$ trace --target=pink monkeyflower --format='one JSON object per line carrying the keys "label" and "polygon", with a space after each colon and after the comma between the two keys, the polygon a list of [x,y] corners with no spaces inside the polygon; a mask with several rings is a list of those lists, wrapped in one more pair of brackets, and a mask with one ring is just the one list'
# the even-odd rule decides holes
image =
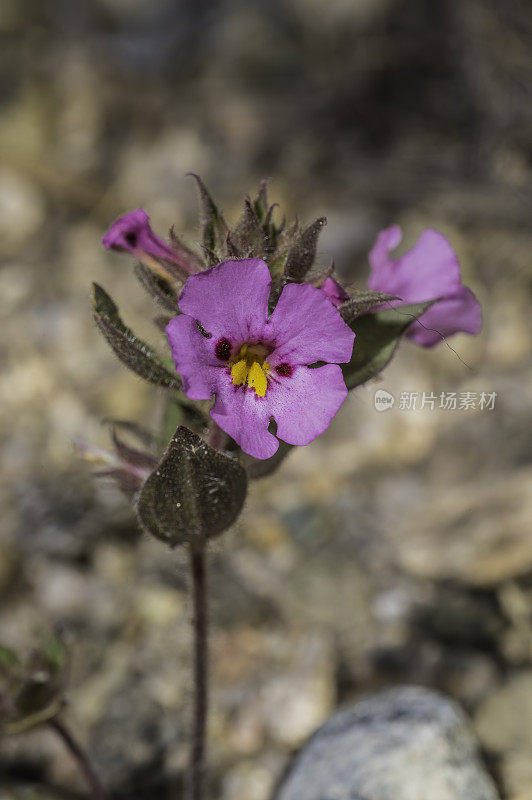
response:
{"label": "pink monkeyflower", "polygon": [[471,290],[462,284],[459,261],[456,254],[443,234],[433,229],[425,230],[411,250],[397,258],[390,258],[390,252],[398,246],[402,238],[400,226],[393,226],[380,232],[369,256],[371,271],[368,283],[369,288],[399,297],[405,303],[420,302],[436,299],[441,299],[411,325],[407,334],[408,338],[425,347],[434,346],[455,333],[463,332],[475,335],[481,330],[482,321],[480,305]]}
{"label": "pink monkeyflower", "polygon": [[150,225],[148,214],[142,209],[136,209],[117,219],[102,238],[102,243],[105,248],[125,251],[137,257],[147,254],[155,258],[160,258],[175,261],[175,252],[168,244],[153,232]]}
{"label": "pink monkeyflower", "polygon": [[103,237],[102,242],[105,248],[128,252],[140,260],[147,266],[167,279],[175,279],[182,281],[198,269],[197,261],[191,252],[184,248],[175,236],[173,241],[174,247],[168,244],[153,231],[150,225],[148,214],[142,209],[136,209],[117,219]]}
{"label": "pink monkeyflower", "polygon": [[[251,456],[262,460],[273,456],[280,443],[268,429],[271,419],[275,419],[277,437],[292,445],[306,445],[326,430],[348,394],[339,364],[350,361],[355,336],[322,291],[308,284],[290,284],[285,287],[272,314],[267,317],[271,278],[266,262],[256,258],[223,262],[205,271],[189,277],[179,299],[180,315],[171,320],[166,330],[176,368],[181,375],[186,396],[197,401],[216,397],[211,413],[213,420]],[[324,366],[310,367],[318,361],[326,362]]]}

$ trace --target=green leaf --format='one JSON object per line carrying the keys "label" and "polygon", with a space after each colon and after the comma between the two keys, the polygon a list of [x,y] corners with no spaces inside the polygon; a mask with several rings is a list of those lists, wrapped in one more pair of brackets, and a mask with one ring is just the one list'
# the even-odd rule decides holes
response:
{"label": "green leaf", "polygon": [[43,650],[43,659],[53,675],[56,675],[64,669],[67,661],[68,652],[65,643],[61,637],[55,635],[52,636],[45,642]]}
{"label": "green leaf", "polygon": [[239,221],[233,230],[228,234],[227,241],[229,254],[236,258],[253,257],[261,258],[264,254],[265,238],[265,234],[252,207],[249,199],[246,198],[243,213]]}
{"label": "green leaf", "polygon": [[152,383],[173,389],[178,389],[180,385],[179,379],[164,367],[158,355],[152,350],[150,346],[141,340],[122,322],[116,305],[106,292],[98,284],[94,283],[92,297],[94,319],[98,327],[118,358],[131,370],[144,379]]}
{"label": "green leaf", "polygon": [[[278,242],[278,238],[282,228],[277,226],[273,221],[273,213],[276,207],[276,203],[268,209],[265,219],[262,223],[262,228],[264,235],[264,260],[271,262],[273,254],[276,252]],[[280,272],[285,267],[283,262]]]}
{"label": "green leaf", "polygon": [[356,336],[351,361],[342,367],[347,389],[353,389],[377,375],[389,362],[402,336],[413,322],[437,301],[432,300],[424,303],[410,304],[372,314],[366,314],[355,319],[350,325]]}
{"label": "green leaf", "polygon": [[298,282],[303,280],[313,263],[315,258],[318,239],[320,232],[326,224],[326,218],[323,217],[318,219],[304,230],[298,237],[292,246],[288,254],[284,271],[285,278],[290,281]]}
{"label": "green leaf", "polygon": [[0,734],[11,735],[19,735],[39,726],[56,717],[60,712],[65,704],[61,696],[57,696],[51,698],[48,704],[34,712],[25,714],[19,712],[12,721],[5,720],[0,717]]}
{"label": "green leaf", "polygon": [[119,430],[122,426],[119,422],[116,424],[111,423],[111,438],[116,452],[121,461],[134,467],[147,470],[152,470],[156,465],[158,460],[154,453],[146,450],[141,450],[137,447],[130,446],[119,434]]}
{"label": "green leaf", "polygon": [[117,419],[104,419],[101,423],[111,426],[111,430],[124,432],[132,437],[145,448],[152,452],[156,451],[158,444],[158,438],[151,430],[140,424],[131,420]]}
{"label": "green leaf", "polygon": [[200,256],[181,239],[175,232],[174,228],[172,227],[169,233],[172,246],[175,252],[178,263],[185,269],[187,273],[202,271],[205,267],[205,266]]}
{"label": "green leaf", "polygon": [[64,643],[59,636],[53,635],[23,660],[19,655],[4,646],[0,646],[0,730],[0,734],[14,734],[26,731],[54,717],[62,708],[67,666],[67,651]]}
{"label": "green leaf", "polygon": [[137,504],[137,514],[142,527],[156,537],[172,546],[183,544],[199,545],[230,527],[241,511],[247,491],[247,476],[245,470],[236,459],[213,449],[196,434],[184,427],[179,426],[158,466],[143,485]]}
{"label": "green leaf", "polygon": [[144,265],[139,263],[135,266],[134,271],[136,276],[143,287],[158,303],[174,316],[179,313],[177,296],[168,282]]}
{"label": "green leaf", "polygon": [[380,292],[370,290],[358,292],[352,295],[350,299],[344,302],[338,309],[342,317],[348,325],[358,317],[365,314],[373,308],[382,304],[399,299],[395,296],[390,295]]}
{"label": "green leaf", "polygon": [[166,397],[167,402],[163,418],[162,427],[159,437],[159,443],[161,451],[165,449],[176,430],[179,425],[183,425],[197,432],[202,432],[211,421],[208,411],[211,404],[211,400],[205,401],[195,401],[191,400],[182,392],[171,392]]}
{"label": "green leaf", "polygon": [[268,179],[263,179],[260,184],[258,193],[253,202],[253,210],[261,225],[266,219],[268,211],[267,188]]}
{"label": "green leaf", "polygon": [[268,265],[273,278],[281,276],[284,272],[288,256],[295,241],[300,233],[297,218],[289,228],[285,228],[285,220],[278,229],[271,222],[271,214],[273,211],[273,205],[268,213],[268,219],[271,231],[275,228],[271,242],[273,249],[268,248]]}
{"label": "green leaf", "polygon": [[220,255],[225,245],[228,232],[228,228],[226,223],[200,177],[194,173],[190,173],[192,177],[196,180],[200,196],[203,246],[204,250],[207,255],[214,254]]}

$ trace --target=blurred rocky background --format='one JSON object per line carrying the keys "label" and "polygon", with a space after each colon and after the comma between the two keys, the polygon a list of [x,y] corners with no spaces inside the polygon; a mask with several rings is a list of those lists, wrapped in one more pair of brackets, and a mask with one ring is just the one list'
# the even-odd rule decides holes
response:
{"label": "blurred rocky background", "polygon": [[[448,235],[461,258],[465,280],[477,293],[485,311],[484,331],[477,339],[458,337],[428,353],[405,343],[379,382],[352,393],[326,436],[291,455],[278,474],[253,485],[242,521],[212,551],[212,713],[210,730],[213,795],[223,800],[266,800],[303,740],[340,704],[374,689],[406,682],[443,690],[471,714],[491,774],[506,800],[532,799],[532,374],[530,309],[532,282],[532,8],[526,0],[120,0],[2,0],[0,7],[0,314],[1,322],[0,640],[27,648],[53,626],[60,626],[72,649],[69,719],[117,798],[178,798],[186,752],[189,699],[189,613],[183,557],[140,535],[128,505],[111,485],[97,485],[73,453],[72,441],[108,442],[102,418],[130,418],[157,427],[162,398],[119,365],[91,322],[88,285],[96,279],[118,300],[126,321],[163,348],[164,340],[150,322],[155,310],[134,278],[128,258],[102,251],[99,237],[117,214],[143,205],[162,235],[172,224],[197,242],[195,188],[185,172],[200,172],[230,218],[262,177],[271,176],[271,194],[286,214],[306,221],[328,215],[318,258],[355,286],[364,286],[368,251],[379,228],[398,221],[411,245],[423,227],[435,226]],[[1,800],[81,799],[86,791],[69,757],[50,732],[43,730],[1,743]],[[401,410],[400,392],[483,392],[497,393],[494,410]],[[395,394],[395,408],[379,414],[372,401],[377,387]]]}

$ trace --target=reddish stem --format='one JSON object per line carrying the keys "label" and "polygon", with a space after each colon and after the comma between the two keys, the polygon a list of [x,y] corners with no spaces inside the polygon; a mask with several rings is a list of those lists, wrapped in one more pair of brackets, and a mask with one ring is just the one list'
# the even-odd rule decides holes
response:
{"label": "reddish stem", "polygon": [[93,800],[110,800],[110,797],[104,788],[89,759],[87,754],[63,721],[56,716],[48,721],[48,724],[59,736],[76,761],[90,788]]}
{"label": "reddish stem", "polygon": [[206,583],[206,561],[205,546],[191,547],[191,568],[193,612],[194,655],[193,678],[193,718],[189,781],[189,800],[203,800],[204,790],[206,739],[208,693],[207,616]]}

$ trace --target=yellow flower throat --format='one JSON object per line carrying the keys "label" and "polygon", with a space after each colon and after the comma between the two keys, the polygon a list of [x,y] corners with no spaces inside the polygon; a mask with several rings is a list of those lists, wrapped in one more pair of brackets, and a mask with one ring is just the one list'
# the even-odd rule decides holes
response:
{"label": "yellow flower throat", "polygon": [[231,374],[234,385],[238,386],[248,384],[256,393],[261,398],[265,397],[267,386],[267,377],[271,369],[270,365],[265,360],[267,353],[266,349],[261,345],[251,345],[243,344],[236,356],[232,359],[234,363],[231,369]]}

